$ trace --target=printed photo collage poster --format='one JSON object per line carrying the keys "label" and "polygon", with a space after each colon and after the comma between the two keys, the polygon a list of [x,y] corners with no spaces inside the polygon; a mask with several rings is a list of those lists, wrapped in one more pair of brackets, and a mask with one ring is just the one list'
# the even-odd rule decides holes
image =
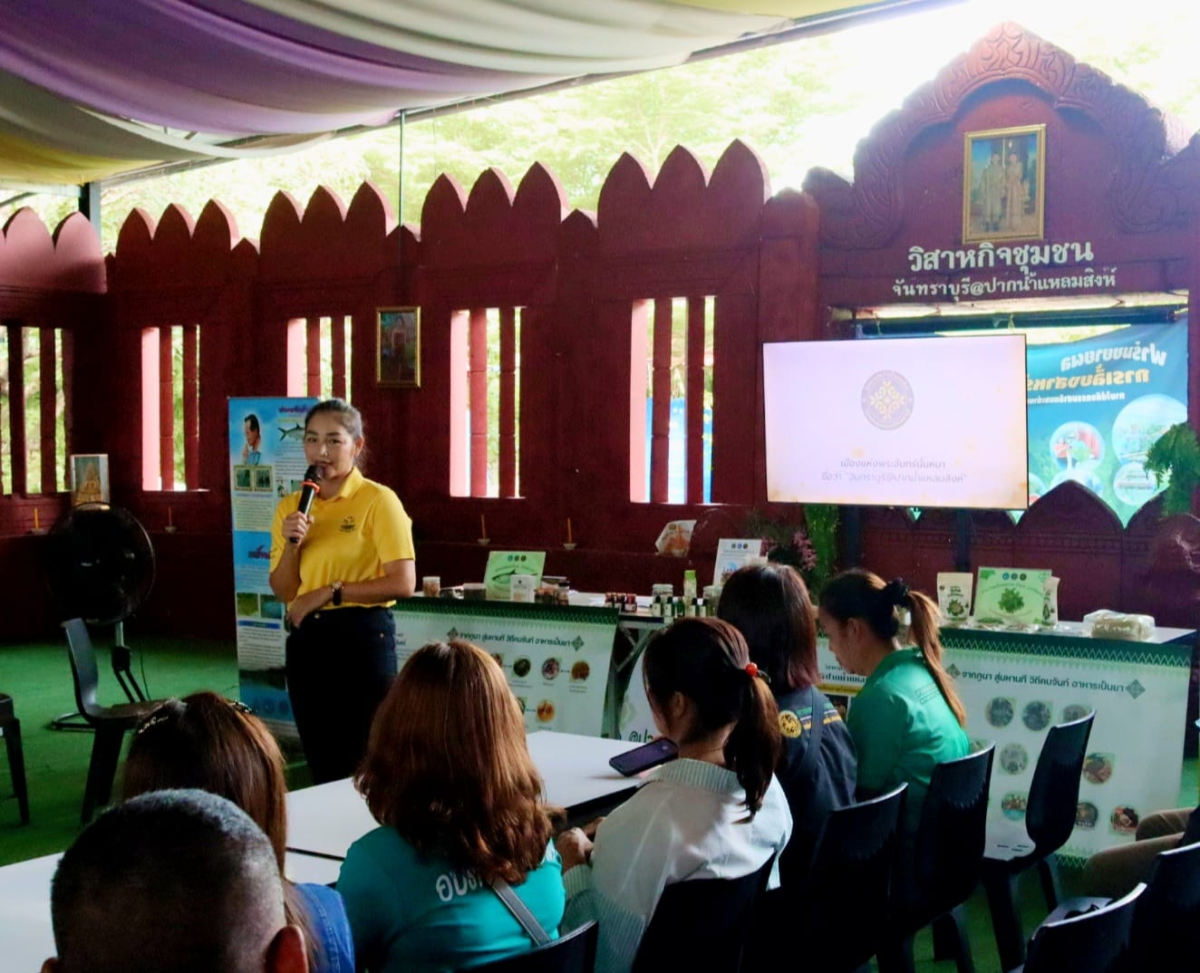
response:
{"label": "printed photo collage poster", "polygon": [[228,420],[236,624],[240,698],[278,733],[295,734],[285,679],[285,654],[284,605],[274,597],[269,585],[271,530],[276,505],[286,496],[299,490],[306,467],[303,441],[305,413],[318,401],[314,398],[230,398]]}
{"label": "printed photo collage poster", "polygon": [[1187,420],[1187,318],[1172,323],[1129,327],[1074,342],[1027,346],[1027,401],[1029,465],[1029,498],[1031,503],[1065,480],[1073,480],[1100,496],[1126,525],[1139,508],[1163,489],[1143,465],[1150,447],[1170,426]]}
{"label": "printed photo collage poster", "polygon": [[490,652],[501,666],[523,712],[527,731],[549,730],[601,737],[606,694],[618,616],[616,609],[600,607],[556,606],[414,598],[398,601],[394,608],[397,633],[397,663],[401,667],[410,655],[429,642],[464,639]]}
{"label": "printed photo collage poster", "polygon": [[[1096,851],[1132,841],[1139,820],[1151,811],[1178,806],[1191,645],[1124,642],[1056,635],[1021,635],[964,629],[943,633],[945,666],[968,713],[966,729],[973,750],[996,744],[989,800],[989,827],[1011,831],[1013,844],[1028,843],[1023,820],[1037,759],[1050,726],[1096,713],[1084,762],[1074,831],[1059,854],[1080,863]],[[821,688],[845,716],[865,680],[840,668],[823,638],[817,643]]]}

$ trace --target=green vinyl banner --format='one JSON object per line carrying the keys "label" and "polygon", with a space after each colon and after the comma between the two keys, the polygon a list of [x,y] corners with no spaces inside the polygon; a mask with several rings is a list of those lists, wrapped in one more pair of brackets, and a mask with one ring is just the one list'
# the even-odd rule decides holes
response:
{"label": "green vinyl banner", "polygon": [[1102,498],[1125,523],[1161,489],[1153,477],[1142,468],[1149,448],[1171,425],[1187,420],[1187,328],[1186,319],[1169,324],[1132,326],[1076,342],[1027,346],[1027,393],[1030,503],[1065,480],[1074,480]]}

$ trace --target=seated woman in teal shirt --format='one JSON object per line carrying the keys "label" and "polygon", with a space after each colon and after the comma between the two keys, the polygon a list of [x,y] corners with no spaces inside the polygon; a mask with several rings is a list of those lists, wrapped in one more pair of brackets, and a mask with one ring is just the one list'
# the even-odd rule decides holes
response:
{"label": "seated woman in teal shirt", "polygon": [[428,644],[408,660],[376,714],[357,784],[379,826],[351,846],[337,882],[346,905],[360,970],[376,973],[433,973],[470,967],[531,949],[532,941],[493,888],[500,879],[510,885],[550,938],[555,938],[566,906],[561,864],[552,844],[552,810],[541,803],[542,781],[527,751],[522,714],[498,664],[486,653],[465,641]]}
{"label": "seated woman in teal shirt", "polygon": [[[821,593],[818,616],[833,653],[844,670],[867,679],[850,706],[847,724],[858,754],[857,779],[859,795],[870,798],[906,782],[905,831],[914,835],[934,766],[969,754],[965,711],[943,666],[936,605],[926,595],[911,591],[901,579],[887,583],[872,573],[854,570],[842,573],[827,584]],[[904,627],[915,646],[906,647],[900,639]]]}

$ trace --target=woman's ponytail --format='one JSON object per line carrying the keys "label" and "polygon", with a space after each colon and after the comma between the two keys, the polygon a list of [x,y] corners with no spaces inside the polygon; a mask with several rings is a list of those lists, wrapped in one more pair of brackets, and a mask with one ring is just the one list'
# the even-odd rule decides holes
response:
{"label": "woman's ponytail", "polygon": [[907,627],[941,693],[961,726],[966,724],[965,708],[954,689],[952,679],[943,667],[939,628],[939,611],[935,603],[922,593],[911,591],[903,579],[898,578],[886,583],[878,575],[859,569],[852,569],[837,576],[826,585],[821,594],[820,602],[821,610],[841,622],[854,618],[862,618],[879,639],[889,642],[902,634],[902,628]]}
{"label": "woman's ponytail", "polygon": [[708,734],[733,724],[723,748],[724,763],[734,773],[745,792],[749,821],[761,807],[781,750],[778,710],[768,683],[751,660],[745,640],[734,626],[717,618],[685,618],[653,635],[644,654],[644,676],[651,699],[665,704],[677,692],[695,703],[696,721],[693,734]]}
{"label": "woman's ponytail", "polygon": [[961,727],[966,725],[966,713],[965,708],[953,686],[953,679],[945,670],[942,661],[942,648],[939,631],[939,608],[929,597],[919,592],[907,592],[906,603],[901,606],[911,614],[910,635],[922,654],[927,667]]}
{"label": "woman's ponytail", "polygon": [[760,808],[781,752],[781,739],[777,704],[767,682],[751,663],[745,676],[746,685],[743,692],[743,704],[735,726],[727,739],[724,750],[725,762],[735,773],[746,794],[747,822]]}

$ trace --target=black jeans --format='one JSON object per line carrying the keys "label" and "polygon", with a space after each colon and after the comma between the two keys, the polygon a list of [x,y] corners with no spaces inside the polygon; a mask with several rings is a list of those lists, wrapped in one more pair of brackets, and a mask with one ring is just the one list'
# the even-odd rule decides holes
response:
{"label": "black jeans", "polygon": [[321,783],[348,777],[356,771],[365,751],[372,719],[396,674],[394,618],[389,607],[351,607],[314,612],[289,634],[286,645],[286,677],[294,718],[314,783]]}

